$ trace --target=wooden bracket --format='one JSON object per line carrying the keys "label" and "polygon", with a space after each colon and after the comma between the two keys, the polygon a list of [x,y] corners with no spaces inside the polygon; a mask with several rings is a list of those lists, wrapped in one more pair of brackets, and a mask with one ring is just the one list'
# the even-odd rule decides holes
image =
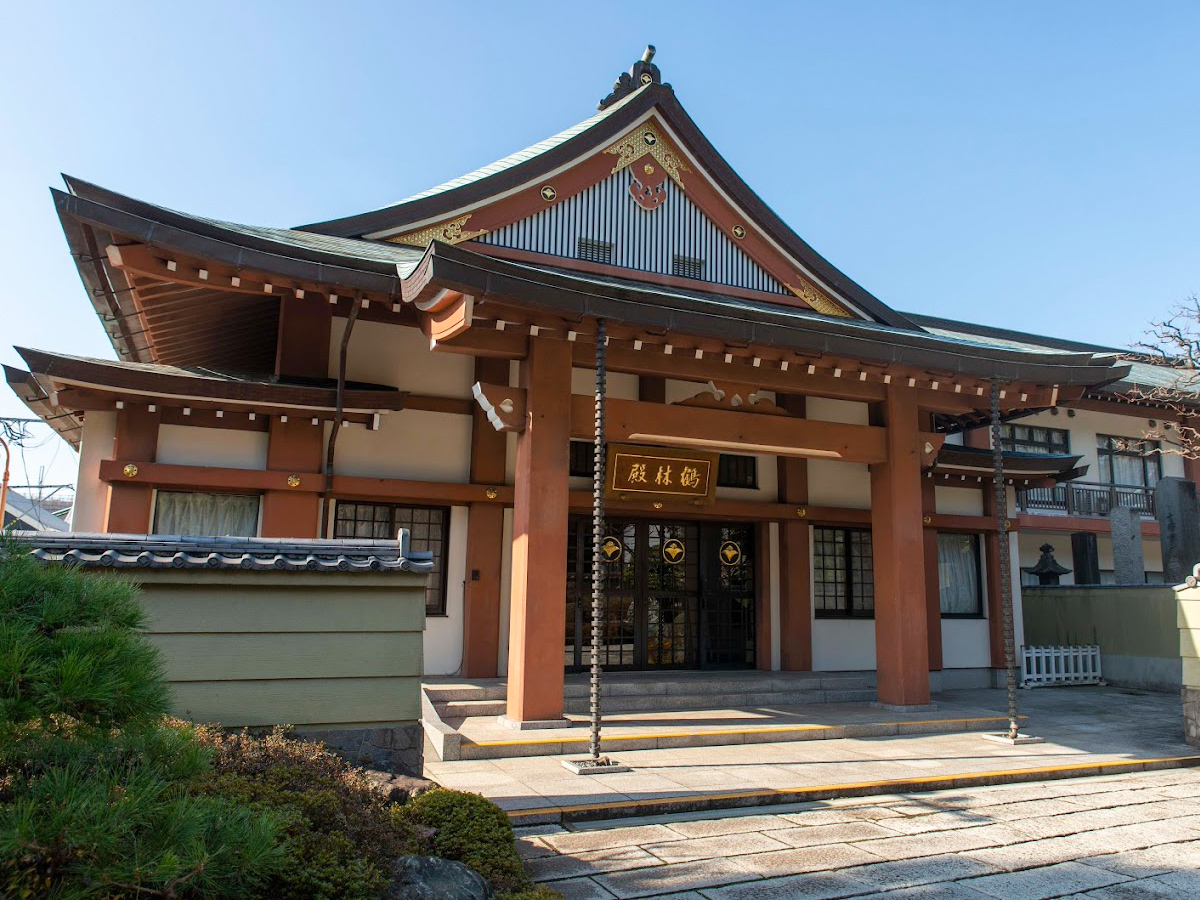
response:
{"label": "wooden bracket", "polygon": [[472,388],[473,395],[490,422],[497,431],[519,433],[524,432],[526,425],[526,394],[525,389],[478,382]]}

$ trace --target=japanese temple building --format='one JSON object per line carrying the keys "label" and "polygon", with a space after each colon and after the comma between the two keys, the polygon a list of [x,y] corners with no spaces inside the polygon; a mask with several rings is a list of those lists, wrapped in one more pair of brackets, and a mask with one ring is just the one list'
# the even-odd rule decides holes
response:
{"label": "japanese temple building", "polygon": [[[374,211],[290,229],[250,226],[179,213],[72,178],[52,195],[88,297],[112,340],[117,362],[20,348],[27,370],[5,369],[11,388],[82,453],[72,529],[83,532],[385,538],[409,527],[415,548],[435,552],[424,647],[426,673],[508,677],[507,716],[526,724],[562,715],[564,672],[587,665],[589,649],[593,403],[598,321],[606,330],[608,476],[603,663],[609,668],[877,671],[879,701],[906,707],[929,702],[931,687],[990,685],[1004,662],[1000,607],[1000,540],[1010,542],[1014,583],[1049,539],[1069,566],[1070,533],[1098,534],[1104,560],[1107,504],[1149,504],[1158,476],[1195,476],[1194,466],[1140,439],[1162,412],[1121,397],[1138,373],[1108,349],[897,312],[863,288],[797,236],[723,159],[686,112],[648,55],[619,80],[596,114],[555,136],[450,182]],[[1008,533],[996,530],[989,431],[994,389],[1003,421]],[[1145,520],[1147,577],[1154,578],[1156,523]]]}

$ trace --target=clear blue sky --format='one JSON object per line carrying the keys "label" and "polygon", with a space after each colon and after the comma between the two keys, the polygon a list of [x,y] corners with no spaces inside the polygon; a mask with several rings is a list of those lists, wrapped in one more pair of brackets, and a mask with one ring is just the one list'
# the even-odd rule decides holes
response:
{"label": "clear blue sky", "polygon": [[[113,354],[77,279],[47,192],[62,171],[170,208],[255,224],[296,225],[384,205],[541,139],[590,115],[617,75],[654,42],[664,78],[725,157],[775,210],[826,257],[893,307],[1119,346],[1138,339],[1148,321],[1200,288],[1200,4],[1193,2],[836,2],[464,3],[389,2],[25,3],[8,6],[0,46],[0,361],[18,363],[12,343],[98,356]],[[0,387],[0,415],[21,415],[25,407]]]}

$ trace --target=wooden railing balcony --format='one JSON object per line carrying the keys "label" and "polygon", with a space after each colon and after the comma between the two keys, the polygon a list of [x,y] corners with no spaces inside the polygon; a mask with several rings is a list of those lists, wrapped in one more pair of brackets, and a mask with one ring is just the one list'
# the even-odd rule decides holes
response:
{"label": "wooden railing balcony", "polygon": [[1019,489],[1016,494],[1018,510],[1028,512],[1084,516],[1107,517],[1113,507],[1129,507],[1145,517],[1155,517],[1154,489],[1145,486],[1092,483],[1071,481],[1048,487]]}

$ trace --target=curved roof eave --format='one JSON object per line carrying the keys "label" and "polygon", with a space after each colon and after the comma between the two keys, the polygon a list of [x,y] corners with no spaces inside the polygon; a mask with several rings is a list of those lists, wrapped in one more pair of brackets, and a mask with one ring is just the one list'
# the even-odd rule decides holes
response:
{"label": "curved roof eave", "polygon": [[1038,383],[1100,385],[1126,376],[1129,367],[1115,366],[1111,358],[1093,353],[1039,352],[1007,349],[888,326],[763,304],[741,303],[735,311],[716,298],[709,300],[652,285],[617,285],[566,272],[503,260],[435,241],[402,287],[405,301],[414,302],[431,284],[469,294],[480,300],[490,297],[513,301],[572,317],[596,317],[739,342],[756,343],[801,352],[846,356],[884,363],[908,364],[955,374]]}

